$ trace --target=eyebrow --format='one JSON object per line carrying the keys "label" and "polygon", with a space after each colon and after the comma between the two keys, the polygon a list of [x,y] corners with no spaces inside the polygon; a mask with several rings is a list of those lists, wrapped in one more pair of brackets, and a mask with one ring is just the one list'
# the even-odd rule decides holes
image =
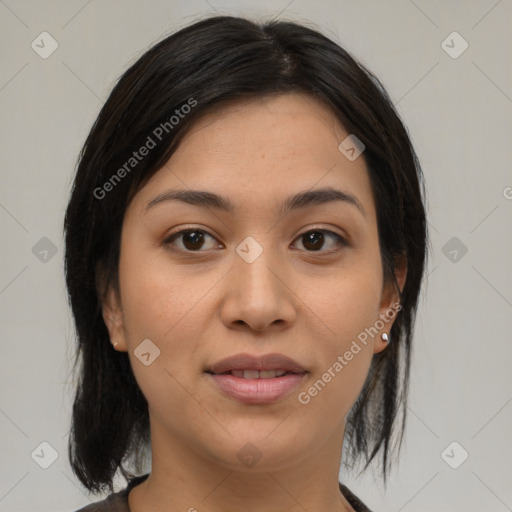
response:
{"label": "eyebrow", "polygon": [[[186,189],[168,190],[158,195],[148,202],[144,210],[145,213],[157,205],[170,201],[180,201],[188,204],[206,208],[211,208],[227,212],[232,213],[236,210],[235,205],[227,198],[212,192],[200,190]],[[303,191],[289,197],[285,200],[281,207],[281,214],[284,216],[294,210],[305,208],[314,205],[320,205],[336,201],[340,201],[356,207],[364,217],[366,213],[360,201],[352,194],[328,187],[324,188]]]}

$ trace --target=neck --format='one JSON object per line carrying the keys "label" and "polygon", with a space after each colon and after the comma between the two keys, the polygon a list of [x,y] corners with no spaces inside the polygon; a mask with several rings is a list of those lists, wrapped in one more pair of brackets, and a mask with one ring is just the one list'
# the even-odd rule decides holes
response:
{"label": "neck", "polygon": [[311,454],[283,467],[264,465],[259,463],[243,471],[228,466],[223,462],[202,457],[185,444],[168,438],[163,442],[164,436],[159,436],[158,427],[152,427],[152,467],[150,475],[144,482],[133,488],[128,497],[130,512],[162,512],[172,510],[179,510],[191,512],[226,512],[231,511],[258,512],[262,510],[269,512],[296,512],[328,510],[338,512],[354,511],[340,491],[338,478],[343,432],[336,432]]}

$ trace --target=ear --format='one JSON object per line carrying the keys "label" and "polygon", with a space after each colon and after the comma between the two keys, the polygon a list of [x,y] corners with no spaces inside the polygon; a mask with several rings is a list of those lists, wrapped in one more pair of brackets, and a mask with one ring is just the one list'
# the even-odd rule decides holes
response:
{"label": "ear", "polygon": [[[97,286],[101,300],[102,316],[109,333],[110,341],[116,351],[128,351],[126,340],[122,307],[120,297],[118,292],[112,285],[105,289],[103,277],[98,277]],[[103,274],[100,271],[99,275]]]}
{"label": "ear", "polygon": [[385,349],[389,342],[382,340],[382,334],[385,333],[390,337],[390,332],[397,315],[401,308],[399,291],[402,291],[406,281],[407,269],[407,260],[405,255],[400,255],[395,258],[394,267],[396,283],[390,280],[384,284],[382,292],[379,313],[379,318],[376,323],[380,327],[381,323],[385,324],[379,331],[375,338],[374,347],[374,353],[378,353]]}

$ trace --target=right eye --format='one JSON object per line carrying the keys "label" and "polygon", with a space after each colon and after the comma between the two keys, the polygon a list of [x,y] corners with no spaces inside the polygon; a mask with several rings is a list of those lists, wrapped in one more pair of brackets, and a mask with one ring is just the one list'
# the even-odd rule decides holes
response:
{"label": "right eye", "polygon": [[[215,241],[215,238],[204,230],[198,229],[186,229],[174,233],[167,237],[164,242],[165,244],[174,246],[172,249],[184,252],[204,252],[199,250],[203,247],[205,241],[205,235]],[[181,240],[181,247],[175,249],[177,240]],[[214,246],[210,249],[216,248]]]}

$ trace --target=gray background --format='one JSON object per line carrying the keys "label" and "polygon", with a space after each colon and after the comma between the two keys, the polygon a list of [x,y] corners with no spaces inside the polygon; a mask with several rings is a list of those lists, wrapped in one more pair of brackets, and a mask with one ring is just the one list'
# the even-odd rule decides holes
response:
{"label": "gray background", "polygon": [[[453,1],[395,0],[390,2],[330,0],[311,2],[305,0],[249,1],[200,0],[172,1],[71,0],[33,1],[0,0],[1,69],[0,73],[1,157],[0,221],[2,229],[0,293],[2,339],[0,365],[0,512],[40,511],[69,512],[101,497],[87,495],[72,473],[66,457],[73,381],[69,373],[75,335],[64,286],[62,222],[76,157],[95,118],[118,76],[154,42],[210,12],[309,20],[359,58],[382,80],[408,127],[425,172],[432,248],[416,333],[408,427],[401,459],[386,491],[370,472],[358,479],[343,474],[342,480],[375,511],[512,511],[512,424],[511,342],[512,274],[510,265],[512,212],[511,135],[512,115],[511,45],[512,5],[511,0]],[[44,60],[30,45],[45,30],[59,43],[56,51]],[[461,51],[463,41],[448,36],[456,30],[470,46],[457,59],[447,54]],[[59,457],[45,470],[41,466],[53,462],[51,448],[41,442],[49,443]],[[470,456],[456,469],[451,468],[461,462],[464,449]],[[124,487],[124,480],[118,478],[117,489]]]}

